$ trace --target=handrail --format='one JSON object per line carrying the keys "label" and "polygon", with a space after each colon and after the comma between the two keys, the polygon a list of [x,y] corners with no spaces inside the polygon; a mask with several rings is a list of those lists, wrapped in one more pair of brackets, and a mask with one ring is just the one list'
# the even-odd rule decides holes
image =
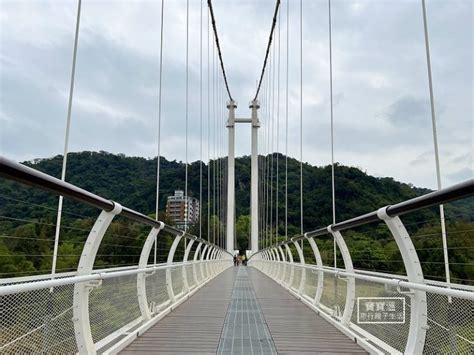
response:
{"label": "handrail", "polygon": [[[96,208],[109,212],[114,210],[115,202],[104,198],[72,184],[61,180],[22,164],[15,162],[0,155],[0,176],[27,185],[70,198]],[[135,221],[143,223],[155,228],[160,228],[162,222],[153,219],[141,213],[129,208],[122,206],[122,210],[121,215]],[[164,227],[162,230],[175,235],[179,235],[184,232],[163,223]],[[193,239],[209,245],[208,241],[193,235],[186,233],[185,237],[189,239]],[[219,250],[225,250],[216,246]]]}
{"label": "handrail", "polygon": [[[435,205],[445,203],[474,195],[474,178],[461,183],[445,188],[392,205],[388,206],[386,212],[389,217],[394,217]],[[348,220],[335,224],[332,228],[336,231],[340,231],[380,220],[377,216],[377,211],[375,211],[370,213]]]}
{"label": "handrail", "polygon": [[461,298],[474,301],[474,292],[468,290],[432,285],[425,283],[418,283],[410,282],[403,278],[403,275],[399,275],[387,274],[382,276],[370,275],[362,272],[366,270],[359,270],[355,269],[354,272],[348,272],[344,269],[340,268],[326,267],[318,267],[317,265],[307,264],[298,264],[296,265],[289,262],[275,261],[270,261],[273,263],[278,263],[305,269],[317,271],[321,271],[325,273],[331,274],[337,277],[351,277],[357,279],[388,285],[401,288],[408,288],[426,291],[441,295]]}
{"label": "handrail", "polygon": [[90,281],[97,280],[104,280],[124,276],[135,275],[148,272],[169,269],[176,269],[184,266],[200,264],[207,262],[212,263],[217,263],[222,261],[220,260],[210,260],[208,261],[198,261],[176,262],[171,264],[165,263],[157,264],[143,268],[135,268],[120,270],[107,271],[107,269],[103,269],[102,271],[80,276],[74,275],[62,277],[59,273],[60,277],[52,279],[50,278],[29,282],[20,282],[0,286],[0,296],[3,296],[18,293],[38,290]]}
{"label": "handrail", "polygon": [[[387,206],[386,210],[387,216],[394,217],[432,206],[445,203],[472,196],[474,196],[474,178],[458,184],[457,184],[405,201],[392,205]],[[376,210],[369,213],[331,225],[332,231],[341,231],[375,222],[380,221]],[[308,232],[303,235],[299,235],[261,250],[263,250],[295,241],[329,234],[328,228],[324,227]]]}

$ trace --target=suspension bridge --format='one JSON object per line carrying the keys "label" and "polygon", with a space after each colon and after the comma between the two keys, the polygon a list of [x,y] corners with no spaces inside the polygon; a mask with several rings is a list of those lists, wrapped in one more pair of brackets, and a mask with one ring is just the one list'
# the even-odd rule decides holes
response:
{"label": "suspension bridge", "polygon": [[[203,110],[200,108],[200,152],[199,204],[207,202],[207,222],[200,216],[196,236],[191,232],[186,218],[184,228],[178,229],[159,219],[163,32],[166,1],[161,0],[159,76],[158,144],[156,206],[153,217],[65,181],[82,4],[77,7],[62,173],[58,179],[31,166],[0,156],[0,179],[31,192],[59,197],[50,269],[35,275],[20,275],[0,279],[0,353],[312,354],[312,353],[344,353],[398,354],[472,353],[474,343],[472,260],[453,262],[448,259],[455,247],[449,247],[444,207],[473,198],[474,179],[442,188],[425,0],[421,1],[438,189],[405,201],[398,201],[346,220],[336,221],[334,149],[333,151],[331,0],[328,1],[331,120],[332,224],[305,231],[303,196],[303,67],[300,61],[300,203],[298,211],[288,211],[288,159],[280,161],[279,132],[286,132],[286,157],[288,156],[288,61],[286,70],[285,125],[280,126],[280,58],[289,54],[289,44],[282,54],[280,17],[289,16],[290,1],[276,0],[273,14],[267,14],[270,29],[261,72],[245,117],[236,117],[237,103],[232,96],[212,2],[200,0],[200,103],[213,101],[215,122],[208,117],[208,136],[213,137],[213,152],[208,144],[207,181],[204,181]],[[235,266],[236,244],[235,125],[251,125],[249,250],[241,251],[248,259],[247,266]],[[404,272],[389,268],[368,270],[357,266],[363,258],[349,240],[356,230],[371,233],[385,228]],[[440,223],[441,231],[424,238],[439,238],[443,259],[437,262],[445,273],[436,279],[426,274],[426,265],[433,263],[419,258],[421,250],[404,218],[430,210],[439,214],[435,221],[417,220],[417,224]],[[88,235],[80,245],[77,266],[70,271],[58,267],[64,229],[82,230]],[[103,247],[132,247],[138,261],[132,265],[114,265],[103,262]],[[188,197],[189,57],[189,0],[186,7],[186,162],[184,195]],[[63,199],[95,211],[86,227],[64,225],[64,215],[79,216],[63,208]],[[144,238],[135,238],[114,227],[116,220],[137,225]],[[294,212],[300,216],[299,233],[288,235],[288,213]],[[203,47],[208,52],[208,82],[213,84],[203,91]],[[466,279],[452,278],[450,267],[467,266]],[[47,214],[45,205],[34,205],[28,201],[16,201],[20,206],[33,207]],[[1,235],[29,245],[34,239],[29,237]],[[290,3],[302,17],[304,1]],[[10,223],[30,222],[33,220],[4,216]],[[303,58],[303,28],[300,20],[300,43],[298,48]],[[207,49],[202,32],[207,18]],[[329,259],[322,249],[330,245]],[[213,215],[220,221],[217,225],[211,221]]]}

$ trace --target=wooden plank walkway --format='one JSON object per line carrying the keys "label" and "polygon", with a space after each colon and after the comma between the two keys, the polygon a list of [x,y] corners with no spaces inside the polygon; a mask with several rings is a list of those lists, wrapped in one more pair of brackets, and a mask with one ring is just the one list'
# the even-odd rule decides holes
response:
{"label": "wooden plank walkway", "polygon": [[[226,318],[232,299],[232,295],[237,273],[237,268],[229,268],[196,293],[188,300],[154,326],[125,349],[121,354],[184,354],[216,354],[219,348],[220,341],[225,338],[223,331]],[[297,299],[275,282],[254,268],[249,267],[247,271],[265,321],[269,330],[278,354],[342,354],[363,353],[367,352]]]}

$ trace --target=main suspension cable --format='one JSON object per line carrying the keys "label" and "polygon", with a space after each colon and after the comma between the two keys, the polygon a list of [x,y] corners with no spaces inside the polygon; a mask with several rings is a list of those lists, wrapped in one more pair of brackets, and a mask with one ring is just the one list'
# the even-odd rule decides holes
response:
{"label": "main suspension cable", "polygon": [[217,29],[214,14],[213,8],[211,0],[207,1],[211,18],[213,30],[214,32],[215,42],[217,49],[221,68],[229,100],[233,101],[232,95],[231,95],[228,83],[225,69],[222,57]]}
{"label": "main suspension cable", "polygon": [[265,72],[266,67],[272,41],[273,35],[277,20],[277,17],[280,5],[281,0],[277,0],[276,2],[274,14],[272,22],[272,25],[270,33],[268,42],[264,61],[256,93],[253,101],[257,100],[261,86]]}

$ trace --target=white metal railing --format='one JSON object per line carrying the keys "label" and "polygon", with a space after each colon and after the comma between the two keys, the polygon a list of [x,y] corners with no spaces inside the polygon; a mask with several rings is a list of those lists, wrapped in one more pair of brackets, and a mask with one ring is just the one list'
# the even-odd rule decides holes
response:
{"label": "white metal railing", "polygon": [[[249,259],[249,265],[258,269],[287,289],[316,312],[360,344],[371,353],[403,353],[410,354],[433,353],[460,353],[471,354],[474,346],[474,286],[429,280],[424,277],[421,263],[414,245],[399,215],[421,208],[444,202],[441,199],[451,200],[472,196],[474,183],[472,180],[465,183],[396,205],[379,209],[376,213],[372,213],[290,239],[259,251]],[[377,218],[387,226],[399,250],[407,275],[399,275],[382,272],[359,270],[353,267],[351,253],[342,234],[343,230],[374,222]],[[400,300],[400,312],[404,312],[403,322],[361,321],[358,306],[360,301],[368,298],[376,300],[383,298]],[[333,235],[343,260],[344,267],[338,268],[324,266],[318,245],[325,234]],[[310,247],[306,249],[306,260],[300,243],[309,243]],[[310,265],[307,260],[315,260]]]}
{"label": "white metal railing", "polygon": [[[134,268],[129,267],[97,270],[90,269],[85,272],[59,274],[53,279],[48,275],[0,280],[0,300],[1,308],[0,327],[2,336],[0,338],[0,353],[75,353],[115,352],[121,349],[209,281],[232,264],[230,255],[215,247],[206,244],[208,252],[201,248],[204,243],[199,241],[192,260],[187,260],[194,240],[190,239],[187,244],[187,253],[181,262],[172,262],[176,248],[170,250],[167,263],[142,265]],[[93,263],[93,256],[83,253],[88,262]],[[174,241],[185,240],[180,236],[176,236]]]}
{"label": "white metal railing", "polygon": [[[202,239],[180,231],[116,203],[30,168],[0,157],[0,176],[68,197],[100,209],[100,214],[93,225],[83,246],[76,272],[71,272],[0,279],[0,353],[76,353],[93,354],[97,352],[106,353],[115,353],[119,351],[213,278],[232,265],[232,255],[221,248]],[[112,222],[118,214],[151,228],[141,247],[138,264],[134,266],[94,269],[100,246]],[[155,246],[165,232],[175,237],[167,253],[167,263],[148,262],[154,260]],[[178,255],[177,250],[183,251],[183,255]]]}
{"label": "white metal railing", "polygon": [[[294,263],[274,260],[268,255],[261,258],[255,257],[249,260],[249,265],[258,269],[276,281],[352,338],[365,345],[367,350],[374,353],[398,353],[417,354],[406,349],[412,327],[411,333],[421,330],[425,331],[425,338],[420,346],[424,348],[423,353],[469,353],[474,345],[474,318],[472,312],[474,304],[474,287],[451,283],[449,289],[445,283],[428,280],[422,283],[411,283],[402,277],[394,278],[387,274],[355,270],[351,274],[340,268],[319,267],[311,264]],[[389,325],[373,324],[357,324],[357,297],[369,297],[373,298],[384,297],[404,297],[407,308],[407,321],[403,324]],[[411,321],[412,314],[419,314],[416,310],[417,304],[412,301],[415,291],[420,292],[426,296],[424,307],[426,324]],[[460,328],[447,325],[448,312],[455,312],[451,322],[464,324]],[[348,281],[354,281],[354,289],[349,292]],[[346,309],[350,309],[348,319],[343,316],[347,314]],[[300,281],[305,280],[301,288]],[[296,276],[291,279],[291,273]],[[336,278],[341,281],[335,283]],[[451,297],[451,304],[447,299]]]}

